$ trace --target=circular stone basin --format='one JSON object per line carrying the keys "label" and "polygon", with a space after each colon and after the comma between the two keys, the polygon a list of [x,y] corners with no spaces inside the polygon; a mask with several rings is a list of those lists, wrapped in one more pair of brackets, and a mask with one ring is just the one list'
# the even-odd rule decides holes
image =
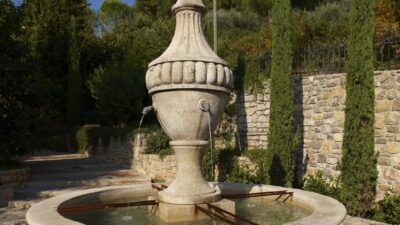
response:
{"label": "circular stone basin", "polygon": [[[107,204],[148,200],[156,198],[156,194],[151,188],[151,184],[138,184],[129,186],[117,186],[79,191],[55,197],[34,205],[27,213],[27,220],[30,225],[80,225],[84,224],[91,225],[107,225],[111,224],[120,225],[134,225],[138,224],[145,225],[162,225],[167,224],[150,212],[151,206],[141,206],[113,209],[100,209],[81,212],[67,213],[60,214],[57,208],[89,204]],[[248,219],[258,224],[278,225],[282,224],[293,225],[307,225],[311,224],[316,225],[340,225],[346,216],[346,211],[343,205],[334,199],[314,193],[295,189],[279,187],[267,185],[251,185],[231,183],[210,183],[222,191],[222,195],[254,193],[270,191],[280,191],[285,190],[293,192],[293,198],[289,198],[284,204],[282,201],[283,197],[280,201],[274,201],[278,196],[258,197],[235,199],[236,207],[236,215],[242,218]],[[176,225],[211,225],[215,224],[222,225],[226,223],[209,219],[206,220],[178,223],[173,223]]]}

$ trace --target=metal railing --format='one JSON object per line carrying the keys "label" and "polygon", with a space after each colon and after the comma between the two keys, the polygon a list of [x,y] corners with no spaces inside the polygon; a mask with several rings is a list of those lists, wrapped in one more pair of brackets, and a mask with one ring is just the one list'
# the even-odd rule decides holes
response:
{"label": "metal railing", "polygon": [[[293,73],[297,75],[301,75],[305,76],[310,75],[336,73],[342,73],[346,72],[347,48],[345,43],[328,43],[326,44],[310,45],[304,48],[294,50],[293,55]],[[375,70],[389,70],[400,69],[400,36],[387,35],[386,37],[375,39],[374,44]],[[259,57],[257,62],[259,69],[270,72],[271,68],[271,53],[265,53]]]}

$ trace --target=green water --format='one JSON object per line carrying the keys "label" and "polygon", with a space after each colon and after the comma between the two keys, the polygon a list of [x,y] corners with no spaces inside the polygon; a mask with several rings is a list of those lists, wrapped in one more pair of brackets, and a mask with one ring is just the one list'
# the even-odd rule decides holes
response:
{"label": "green water", "polygon": [[[236,214],[241,217],[252,221],[261,225],[279,225],[305,217],[311,214],[310,212],[302,208],[292,205],[270,200],[260,197],[253,198],[239,199],[235,200],[236,204]],[[108,209],[94,210],[86,212],[74,213],[67,213],[63,215],[70,219],[89,225],[165,225],[167,224],[147,210],[147,206],[133,207],[113,209]],[[221,221],[213,220],[212,219],[199,221],[175,223],[172,225],[228,225]],[[245,223],[237,223],[244,225]]]}

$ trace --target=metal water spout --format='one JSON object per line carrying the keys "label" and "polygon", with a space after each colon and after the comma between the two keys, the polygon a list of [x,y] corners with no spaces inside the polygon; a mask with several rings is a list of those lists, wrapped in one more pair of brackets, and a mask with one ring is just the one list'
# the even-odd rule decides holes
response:
{"label": "metal water spout", "polygon": [[158,198],[160,202],[175,204],[193,204],[214,202],[221,199],[220,192],[208,184],[201,173],[201,161],[209,142],[210,132],[216,129],[224,110],[225,102],[228,97],[233,86],[233,75],[227,62],[217,56],[208,43],[202,30],[202,18],[205,8],[202,0],[178,0],[172,9],[176,17],[176,27],[175,34],[170,45],[162,55],[149,64],[149,68],[146,75],[146,84],[153,101],[154,106],[159,122],[171,140],[170,145],[174,150],[178,163],[178,169],[175,179],[166,190],[160,192]]}

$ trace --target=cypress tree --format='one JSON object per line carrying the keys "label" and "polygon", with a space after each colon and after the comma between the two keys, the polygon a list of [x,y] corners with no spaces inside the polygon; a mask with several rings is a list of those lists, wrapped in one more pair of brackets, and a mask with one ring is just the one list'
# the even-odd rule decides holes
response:
{"label": "cypress tree", "polygon": [[270,96],[271,100],[270,115],[270,122],[268,144],[267,163],[266,163],[268,174],[266,174],[267,182],[275,185],[286,186],[293,186],[295,164],[294,151],[295,146],[294,139],[294,92],[294,83],[292,73],[292,50],[290,37],[291,33],[290,15],[291,5],[290,0],[274,0],[272,12],[272,32],[273,36],[272,49],[272,65],[270,87]]}
{"label": "cypress tree", "polygon": [[78,125],[79,121],[82,103],[82,80],[80,70],[80,48],[78,42],[77,24],[74,15],[71,18],[71,27],[69,43],[68,62],[68,113],[67,118],[70,126],[74,126]]}
{"label": "cypress tree", "polygon": [[341,184],[342,186],[341,199],[346,206],[349,214],[359,216],[365,216],[373,205],[377,180],[376,156],[374,152],[374,100],[373,45],[375,9],[375,0],[351,0],[350,21],[351,25],[348,43],[348,51],[346,91],[347,91],[345,115],[345,123],[343,149],[343,153],[341,161]]}

